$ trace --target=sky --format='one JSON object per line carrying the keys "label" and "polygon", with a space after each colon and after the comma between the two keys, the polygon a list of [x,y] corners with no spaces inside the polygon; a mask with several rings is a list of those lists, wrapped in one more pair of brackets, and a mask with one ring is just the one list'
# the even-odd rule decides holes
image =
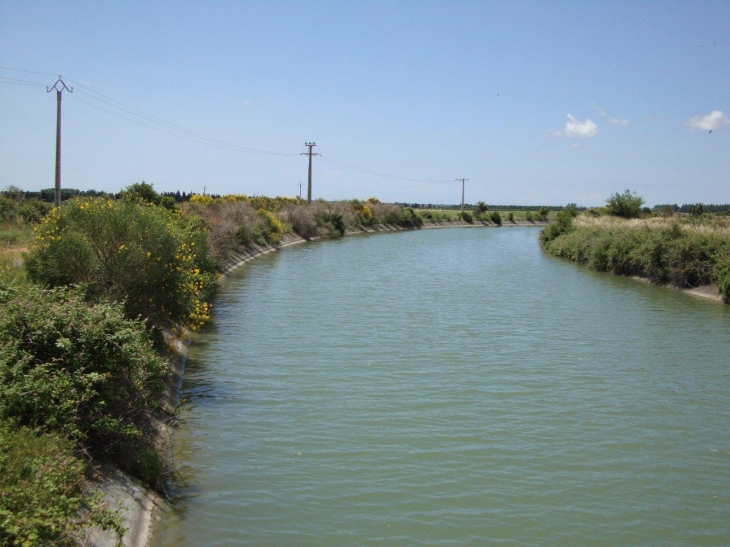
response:
{"label": "sky", "polygon": [[0,189],[12,185],[28,191],[54,187],[57,93],[45,91],[61,76],[70,89],[62,94],[62,187],[116,192],[142,179],[161,192],[298,196],[307,192],[307,142],[313,142],[313,198],[329,200],[376,197],[385,202],[459,204],[463,177],[466,203],[601,206],[611,194],[629,189],[643,197],[647,204],[730,203],[730,1],[716,1],[367,1],[74,1],[0,0]]}

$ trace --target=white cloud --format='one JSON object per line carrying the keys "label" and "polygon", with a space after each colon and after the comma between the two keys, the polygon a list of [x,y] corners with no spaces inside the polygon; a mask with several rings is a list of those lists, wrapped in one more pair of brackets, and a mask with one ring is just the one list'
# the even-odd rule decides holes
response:
{"label": "white cloud", "polygon": [[625,119],[616,118],[610,117],[608,117],[608,120],[611,124],[619,126],[624,127],[628,126],[630,124],[629,120]]}
{"label": "white cloud", "polygon": [[594,137],[598,132],[598,127],[592,120],[587,119],[583,122],[576,119],[572,114],[567,113],[568,122],[566,122],[565,128],[560,134],[570,138],[575,138],[582,139]]}
{"label": "white cloud", "polygon": [[593,107],[599,112],[602,117],[606,117],[609,123],[613,125],[616,125],[621,127],[625,127],[629,125],[630,121],[626,119],[618,118],[613,117],[608,115],[605,110],[602,109],[594,104]]}
{"label": "white cloud", "polygon": [[577,148],[581,147],[581,144],[577,142],[571,144],[571,148]]}
{"label": "white cloud", "polygon": [[721,111],[716,110],[705,116],[698,115],[687,121],[684,125],[692,129],[699,129],[707,131],[711,131],[730,124],[730,118]]}

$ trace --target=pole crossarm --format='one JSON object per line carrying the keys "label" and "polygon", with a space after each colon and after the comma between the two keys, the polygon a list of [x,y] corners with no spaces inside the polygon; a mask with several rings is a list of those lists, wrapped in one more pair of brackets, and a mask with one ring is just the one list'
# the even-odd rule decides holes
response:
{"label": "pole crossarm", "polygon": [[[64,90],[68,91],[69,93],[73,93],[73,87],[69,88],[63,80],[61,75],[59,75],[58,79],[53,86],[47,86],[47,93],[55,89],[57,92],[61,92]],[[59,83],[61,87],[59,89]]]}

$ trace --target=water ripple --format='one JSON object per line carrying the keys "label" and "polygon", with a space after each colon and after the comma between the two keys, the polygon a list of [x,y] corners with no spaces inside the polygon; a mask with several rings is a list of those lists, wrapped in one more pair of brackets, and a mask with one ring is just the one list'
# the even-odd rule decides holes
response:
{"label": "water ripple", "polygon": [[726,307],[616,277],[592,273],[540,253],[535,230],[474,229],[400,233],[303,246],[261,258],[228,283],[215,309],[214,324],[192,348],[183,388],[190,407],[181,414],[175,450],[187,484],[163,528],[158,545],[396,546],[533,545],[730,545],[730,412],[726,403],[730,398],[730,315]]}

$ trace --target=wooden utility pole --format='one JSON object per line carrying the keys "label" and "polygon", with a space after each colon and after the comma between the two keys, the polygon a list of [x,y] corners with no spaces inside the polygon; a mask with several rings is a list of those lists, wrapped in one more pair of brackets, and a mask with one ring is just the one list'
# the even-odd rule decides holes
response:
{"label": "wooden utility pole", "polygon": [[73,88],[68,88],[60,75],[57,81],[51,88],[47,87],[47,93],[54,89],[57,91],[57,117],[56,140],[55,184],[54,197],[54,206],[60,206],[61,198],[61,122],[62,100],[62,92],[64,89],[70,93],[73,93]]}
{"label": "wooden utility pole", "polygon": [[468,179],[463,178],[461,179],[454,179],[457,181],[461,180],[462,184],[462,191],[461,208],[461,212],[463,215],[464,207],[464,191],[465,181],[471,180],[469,179]]}
{"label": "wooden utility pole", "polygon": [[302,183],[300,180],[299,185],[299,198],[301,201],[302,195]]}
{"label": "wooden utility pole", "polygon": [[309,156],[308,169],[308,203],[311,203],[312,195],[312,156],[315,155],[320,155],[320,154],[312,152],[312,148],[317,144],[313,142],[305,142],[305,146],[309,147],[309,153],[304,153],[300,154]]}

